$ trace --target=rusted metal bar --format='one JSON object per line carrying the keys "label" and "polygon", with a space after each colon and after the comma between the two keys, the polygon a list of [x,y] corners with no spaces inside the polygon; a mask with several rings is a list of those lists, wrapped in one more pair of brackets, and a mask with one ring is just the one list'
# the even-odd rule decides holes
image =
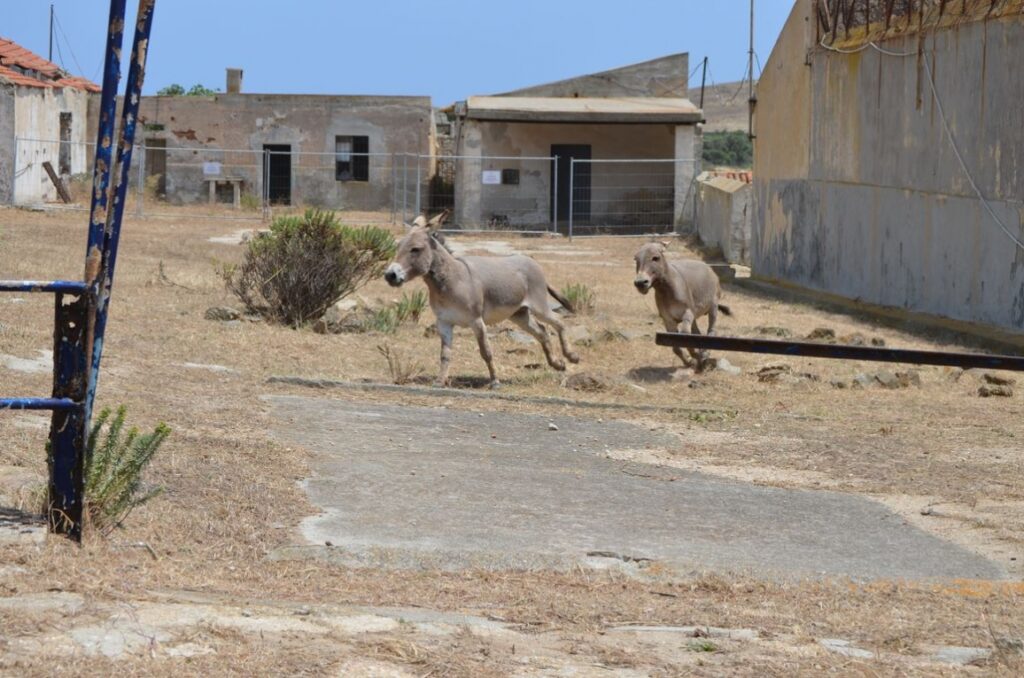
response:
{"label": "rusted metal bar", "polygon": [[957,367],[968,369],[973,368],[1024,371],[1024,357],[956,352],[943,352],[873,347],[729,337],[673,333],[657,333],[656,345],[733,352],[743,352],[802,357]]}
{"label": "rusted metal bar", "polygon": [[77,541],[81,540],[84,505],[84,486],[88,424],[86,419],[85,396],[88,380],[88,356],[85,349],[87,329],[86,321],[91,304],[87,294],[81,294],[71,298],[59,293],[55,299],[54,361],[55,366],[52,400],[71,401],[76,406],[55,410],[51,420],[50,441],[48,459],[49,475],[47,516],[51,531],[65,534]]}
{"label": "rusted metal bar", "polygon": [[130,169],[151,29],[156,0],[139,0],[131,58],[123,105],[111,201],[104,225],[101,242],[102,253],[97,277],[91,281],[96,303],[96,308],[87,345],[90,356],[88,387],[85,396],[86,426],[90,418],[96,391],[121,230],[121,225],[130,177]]}
{"label": "rusted metal bar", "polygon": [[113,157],[116,110],[125,17],[126,0],[111,0],[107,26],[108,30],[104,61],[104,70],[95,155],[85,273],[85,280],[91,283],[99,279],[104,232],[107,216],[112,161]]}
{"label": "rusted metal bar", "polygon": [[6,410],[21,411],[61,411],[79,408],[80,404],[70,399],[62,398],[13,397],[15,398],[0,398],[0,411]]}
{"label": "rusted metal bar", "polygon": [[55,280],[43,281],[15,280],[1,280],[0,285],[0,292],[43,293],[61,293],[78,294],[83,293],[89,288],[84,282]]}

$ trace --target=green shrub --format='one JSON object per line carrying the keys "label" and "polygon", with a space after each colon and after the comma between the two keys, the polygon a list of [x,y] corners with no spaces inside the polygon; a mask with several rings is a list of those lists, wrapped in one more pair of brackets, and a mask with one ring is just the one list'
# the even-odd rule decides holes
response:
{"label": "green shrub", "polygon": [[404,294],[400,300],[372,314],[363,325],[363,331],[375,331],[387,334],[394,334],[400,326],[407,322],[417,323],[427,305],[428,295],[420,289],[411,295]]}
{"label": "green shrub", "polygon": [[428,305],[428,297],[426,292],[419,290],[410,295],[403,294],[402,298],[395,304],[395,310],[399,323],[403,323],[407,321],[417,323]]}
{"label": "green shrub", "polygon": [[746,132],[715,132],[704,134],[703,139],[703,161],[712,166],[748,169],[752,167],[753,161],[753,145]]}
{"label": "green shrub", "polygon": [[596,308],[597,295],[593,289],[584,283],[573,283],[566,286],[561,290],[562,294],[571,305],[571,309],[567,309],[574,313],[583,315],[593,313]]}
{"label": "green shrub", "polygon": [[159,494],[163,488],[157,487],[144,492],[140,475],[170,432],[170,428],[161,422],[152,433],[141,435],[134,427],[123,436],[126,408],[121,406],[113,417],[109,408],[102,410],[96,418],[91,430],[86,451],[85,490],[86,506],[91,524],[104,534],[119,526],[131,511]]}
{"label": "green shrub", "polygon": [[394,237],[386,230],[375,227],[356,228],[341,225],[333,212],[310,209],[301,216],[283,216],[274,220],[268,233],[261,234],[249,241],[241,265],[222,267],[220,272],[228,288],[245,306],[248,311],[262,316],[269,320],[298,327],[321,317],[329,307],[380,275],[395,252]]}

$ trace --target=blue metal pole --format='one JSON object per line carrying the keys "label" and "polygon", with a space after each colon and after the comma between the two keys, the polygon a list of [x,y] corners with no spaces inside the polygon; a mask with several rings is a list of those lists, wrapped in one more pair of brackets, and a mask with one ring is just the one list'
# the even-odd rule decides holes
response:
{"label": "blue metal pole", "polygon": [[80,404],[68,398],[55,398],[16,397],[12,398],[0,398],[0,410],[25,411],[45,410],[54,411],[65,411],[74,410],[80,408]]}
{"label": "blue metal pole", "polygon": [[107,219],[108,197],[113,151],[118,86],[120,78],[120,60],[122,48],[126,0],[111,0],[108,24],[108,33],[104,63],[104,71],[93,178],[85,277],[86,282],[92,283],[98,279],[102,262],[102,246]]}
{"label": "blue metal pole", "polygon": [[154,9],[156,0],[140,0],[125,96],[122,108],[122,117],[115,166],[116,175],[112,193],[113,204],[108,210],[103,232],[101,263],[98,278],[93,281],[96,298],[96,309],[91,340],[91,359],[86,400],[86,424],[89,422],[97,385],[113,279],[130,172],[133,147],[144,76]]}

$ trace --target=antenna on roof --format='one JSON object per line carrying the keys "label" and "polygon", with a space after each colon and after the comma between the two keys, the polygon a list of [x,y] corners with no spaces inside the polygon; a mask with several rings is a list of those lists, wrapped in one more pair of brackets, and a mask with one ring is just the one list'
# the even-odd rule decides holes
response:
{"label": "antenna on roof", "polygon": [[48,60],[52,62],[53,50],[53,43],[54,21],[54,4],[51,2],[50,7],[49,34],[49,45]]}

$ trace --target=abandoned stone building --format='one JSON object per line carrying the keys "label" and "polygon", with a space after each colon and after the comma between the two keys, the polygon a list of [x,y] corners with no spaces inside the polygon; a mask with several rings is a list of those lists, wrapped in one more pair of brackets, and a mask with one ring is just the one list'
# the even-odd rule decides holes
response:
{"label": "abandoned stone building", "polygon": [[[631,226],[666,230],[687,225],[693,218],[693,180],[699,170],[701,112],[688,98],[688,54],[677,54],[634,65],[491,96],[472,96],[448,109],[452,139],[446,142],[454,151],[454,222],[463,227],[502,226],[529,228],[556,222],[562,228],[572,212],[577,226]],[[656,164],[600,162],[661,160]],[[438,171],[443,171],[445,158],[438,158]],[[578,161],[570,178],[573,158]]]}
{"label": "abandoned stone building", "polygon": [[242,92],[242,70],[228,68],[226,92],[207,96],[145,96],[141,102],[140,117],[146,149],[145,171],[150,188],[173,204],[238,200],[239,196],[265,197],[273,204],[317,206],[348,210],[389,210],[393,202],[394,176],[391,153],[430,154],[432,133],[432,113],[430,97],[263,94]]}
{"label": "abandoned stone building", "polygon": [[959,0],[930,4],[909,16],[903,4],[874,0],[848,18],[827,13],[825,3],[798,0],[758,83],[754,179],[755,211],[751,256],[754,275],[894,310],[944,317],[1019,335],[1024,329],[1024,189],[1024,82],[1019,73],[1024,56],[1024,1]]}
{"label": "abandoned stone building", "polygon": [[0,203],[28,205],[57,200],[57,190],[43,164],[47,163],[64,183],[73,176],[87,173],[91,166],[92,154],[87,142],[91,142],[87,117],[90,98],[100,90],[97,85],[82,78],[72,77],[55,64],[4,38],[0,38]]}

